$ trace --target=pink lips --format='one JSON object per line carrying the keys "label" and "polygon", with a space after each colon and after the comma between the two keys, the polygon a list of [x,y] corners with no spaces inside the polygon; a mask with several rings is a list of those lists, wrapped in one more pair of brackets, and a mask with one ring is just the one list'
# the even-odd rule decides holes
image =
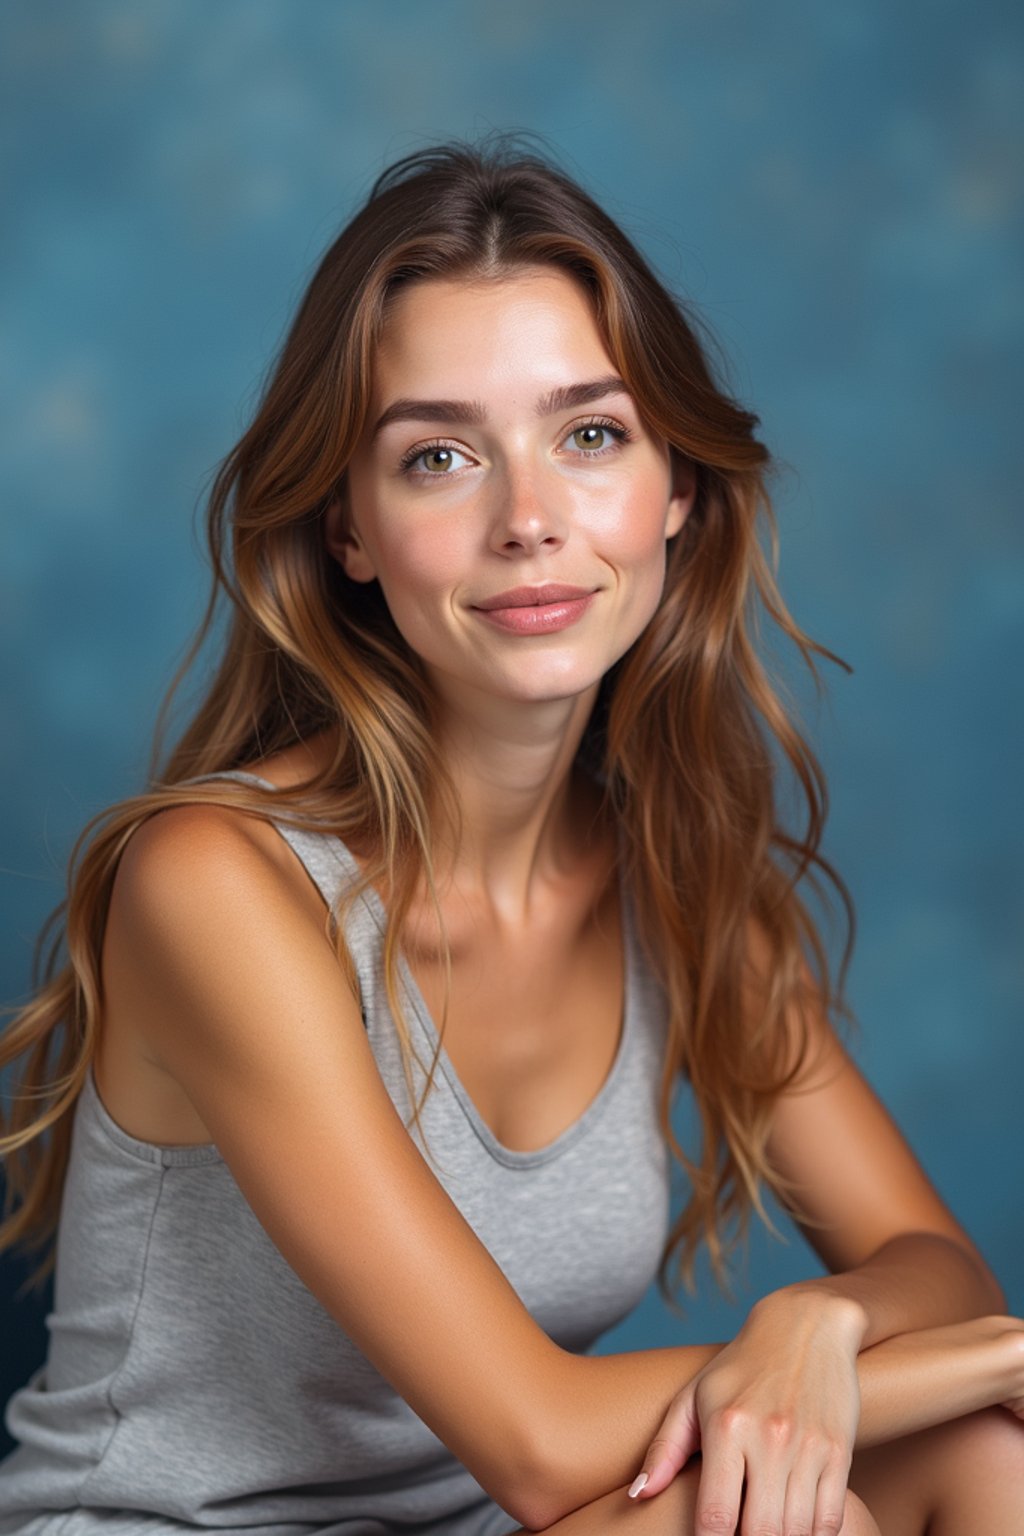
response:
{"label": "pink lips", "polygon": [[539,586],[522,586],[505,591],[475,604],[476,608],[486,611],[531,606],[546,605],[559,601],[579,599],[591,595],[593,589],[587,589],[565,585],[549,583]]}
{"label": "pink lips", "polygon": [[472,605],[489,622],[511,633],[524,634],[546,634],[565,628],[582,617],[595,594],[595,590],[551,583],[535,587],[524,586],[511,589]]}

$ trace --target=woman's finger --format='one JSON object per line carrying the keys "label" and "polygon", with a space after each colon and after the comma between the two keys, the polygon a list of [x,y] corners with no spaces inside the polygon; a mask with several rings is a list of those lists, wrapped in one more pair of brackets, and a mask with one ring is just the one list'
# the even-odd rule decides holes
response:
{"label": "woman's finger", "polygon": [[[781,1529],[782,1533],[803,1533],[807,1536],[820,1536],[819,1528],[814,1524],[817,1497],[822,1469],[820,1453],[813,1457],[806,1455],[799,1457],[791,1469],[785,1492]],[[837,1536],[834,1528],[828,1531],[828,1536]]]}
{"label": "woman's finger", "polygon": [[733,1534],[738,1526],[745,1474],[748,1470],[743,1454],[736,1445],[716,1439],[712,1443],[706,1435],[702,1451],[702,1466],[698,1490],[695,1517],[695,1530]]}
{"label": "woman's finger", "polygon": [[[789,1467],[780,1461],[765,1462],[748,1460],[746,1464],[741,1513],[736,1529],[740,1536],[763,1536],[766,1532],[781,1533],[800,1532],[800,1536],[807,1536],[810,1530],[809,1523],[802,1526],[783,1524],[785,1503],[787,1498]],[[732,1531],[732,1527],[723,1525],[720,1529]],[[698,1523],[697,1530],[704,1529]],[[811,1491],[813,1509],[813,1487]]]}
{"label": "woman's finger", "polygon": [[641,1470],[627,1492],[631,1498],[647,1499],[658,1494],[671,1482],[700,1444],[700,1430],[694,1402],[693,1383],[674,1398],[647,1450]]}
{"label": "woman's finger", "polygon": [[834,1536],[841,1526],[846,1496],[851,1459],[836,1453],[827,1460],[818,1484],[814,1512],[814,1521],[811,1528],[812,1536]]}

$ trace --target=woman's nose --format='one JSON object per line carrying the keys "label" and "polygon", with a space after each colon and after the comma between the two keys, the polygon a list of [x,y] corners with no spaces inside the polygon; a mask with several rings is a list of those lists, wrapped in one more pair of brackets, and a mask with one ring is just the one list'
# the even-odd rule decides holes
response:
{"label": "woman's nose", "polygon": [[535,553],[543,547],[558,548],[564,543],[566,535],[565,518],[551,490],[541,493],[530,474],[521,472],[509,476],[497,494],[497,501],[491,527],[490,546],[498,552],[514,555]]}

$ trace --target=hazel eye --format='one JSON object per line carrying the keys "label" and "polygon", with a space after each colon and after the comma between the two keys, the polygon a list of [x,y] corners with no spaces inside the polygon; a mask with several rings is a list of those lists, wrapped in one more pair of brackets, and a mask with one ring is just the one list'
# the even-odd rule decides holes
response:
{"label": "hazel eye", "polygon": [[[440,478],[444,477],[452,468],[452,455],[464,456],[452,445],[436,442],[413,450],[402,459],[400,467],[403,471]],[[413,468],[421,459],[428,463],[431,459],[441,462],[422,470]]]}
{"label": "hazel eye", "polygon": [[[579,425],[570,430],[568,437],[576,439],[585,457],[595,457],[614,451],[622,443],[632,440],[632,434],[625,428],[613,422],[604,420],[593,420]],[[601,434],[615,438],[614,444],[596,445],[594,439]]]}
{"label": "hazel eye", "polygon": [[[598,436],[607,435],[609,431],[607,427],[594,424],[590,424],[574,428],[570,435],[577,440],[577,446],[590,450],[603,446],[593,440]],[[584,443],[583,438],[589,439]]]}
{"label": "hazel eye", "polygon": [[429,475],[441,475],[452,467],[455,449],[445,449],[445,444],[439,444],[431,449],[425,449],[412,460],[414,465],[417,459],[422,459],[425,469]]}

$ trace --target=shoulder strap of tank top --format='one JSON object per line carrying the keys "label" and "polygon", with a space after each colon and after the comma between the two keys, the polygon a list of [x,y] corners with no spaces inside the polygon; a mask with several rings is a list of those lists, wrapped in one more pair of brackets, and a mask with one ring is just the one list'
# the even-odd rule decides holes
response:
{"label": "shoulder strap of tank top", "polygon": [[[341,839],[334,834],[303,830],[271,817],[276,829],[293,850],[333,913],[340,892],[360,874],[359,866]],[[278,788],[267,779],[244,770],[222,770],[192,777],[182,782],[197,783],[226,778],[256,783],[270,789]]]}

